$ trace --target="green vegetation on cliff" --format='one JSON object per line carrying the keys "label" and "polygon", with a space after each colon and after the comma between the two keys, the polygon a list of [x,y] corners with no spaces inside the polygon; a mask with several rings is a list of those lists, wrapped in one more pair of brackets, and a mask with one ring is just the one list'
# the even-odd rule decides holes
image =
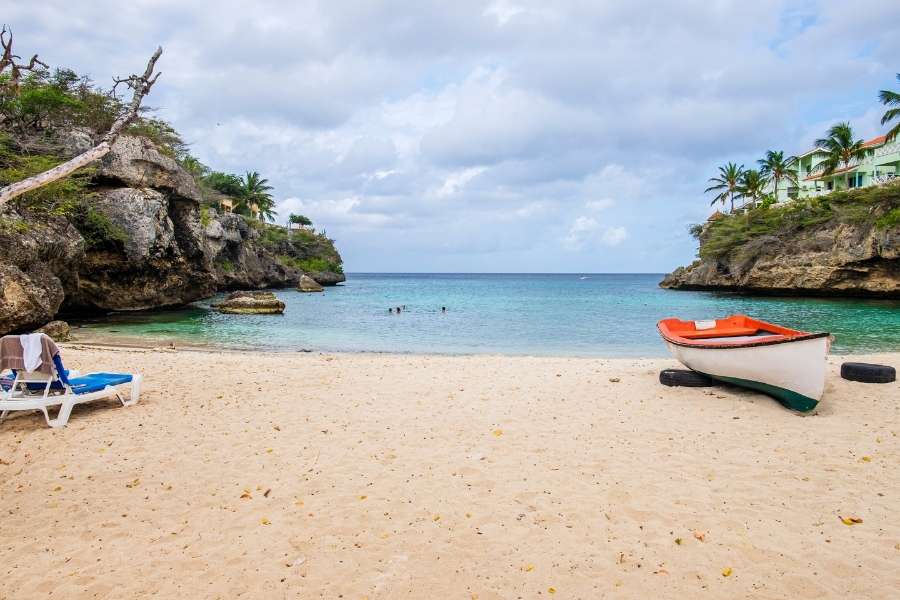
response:
{"label": "green vegetation on cliff", "polygon": [[[3,149],[0,158],[0,185],[4,185],[44,171],[62,162],[65,156],[73,154],[65,139],[79,139],[89,147],[98,141],[100,135],[107,130],[123,109],[122,102],[109,90],[101,88],[88,78],[68,69],[37,68],[22,79],[17,87],[8,86],[9,74],[0,75],[0,127]],[[275,218],[274,203],[268,181],[255,171],[249,171],[243,176],[214,171],[190,154],[189,148],[172,125],[149,115],[143,109],[142,114],[126,129],[125,133],[150,139],[162,154],[175,159],[192,175],[201,190],[226,196],[231,202],[234,212],[263,220]],[[36,197],[57,198],[62,195],[80,193],[85,188],[75,179],[87,184],[91,178],[90,170],[82,170],[75,175],[31,192],[26,203]],[[219,201],[212,199],[208,204],[217,205]]]}
{"label": "green vegetation on cliff", "polygon": [[725,256],[750,241],[763,236],[789,234],[829,221],[859,224],[870,222],[879,228],[891,227],[900,223],[900,182],[884,185],[837,192],[822,196],[791,201],[783,204],[764,204],[759,207],[728,215],[724,215],[704,226],[693,226],[690,231],[700,240],[699,257],[706,259],[715,259]]}
{"label": "green vegetation on cliff", "polygon": [[272,253],[282,265],[306,272],[320,272],[324,271],[343,274],[343,269],[340,257],[334,247],[334,242],[323,232],[318,232],[313,229],[289,229],[280,226],[247,221],[260,232],[259,243]]}
{"label": "green vegetation on cliff", "polygon": [[322,258],[318,258],[300,259],[286,255],[278,255],[277,258],[282,265],[309,273],[316,272],[330,272],[343,274],[342,264]]}
{"label": "green vegetation on cliff", "polygon": [[[9,75],[0,75],[0,187],[46,171],[94,145],[123,109],[121,101],[109,90],[101,88],[88,78],[67,69],[37,68],[22,77],[17,87],[8,86]],[[191,155],[189,148],[171,124],[153,117],[145,109],[125,132],[149,139],[162,155],[175,159],[184,170],[192,176],[201,193],[200,225],[210,226],[212,207],[220,212],[231,211],[241,215],[260,232],[260,244],[273,255],[287,257],[279,262],[307,270],[326,270],[342,273],[341,260],[331,240],[311,227],[311,222],[304,218],[301,230],[289,230],[265,223],[275,217],[273,190],[266,179],[255,170],[238,175],[213,170]],[[20,196],[11,204],[15,209],[24,210],[39,218],[43,215],[66,218],[82,235],[88,250],[114,250],[123,248],[129,234],[92,206],[109,182],[97,179],[97,169],[88,166],[67,177],[50,183]]]}
{"label": "green vegetation on cliff", "polygon": [[[88,249],[121,248],[127,238],[127,233],[112,223],[109,218],[92,207],[91,202],[96,195],[92,190],[92,179],[96,169],[86,167],[65,178],[57,180],[29,192],[16,199],[15,204],[31,213],[65,217],[81,234]],[[0,134],[0,187],[52,168],[62,162],[64,158],[51,154],[29,154],[18,151],[8,135]]]}

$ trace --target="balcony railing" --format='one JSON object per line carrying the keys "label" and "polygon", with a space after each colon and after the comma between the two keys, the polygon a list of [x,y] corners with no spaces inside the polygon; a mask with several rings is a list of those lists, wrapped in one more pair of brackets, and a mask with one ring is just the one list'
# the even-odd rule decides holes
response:
{"label": "balcony railing", "polygon": [[876,149],[872,158],[876,158],[890,154],[896,153],[900,153],[900,141],[896,141],[884,145]]}
{"label": "balcony railing", "polygon": [[[889,144],[884,145],[878,148],[874,151],[872,156],[868,156],[861,160],[852,163],[845,167],[840,167],[840,175],[862,165],[867,165],[874,162],[879,158],[891,154],[900,153],[900,139]],[[801,179],[818,173],[814,169],[807,172],[800,172]]]}

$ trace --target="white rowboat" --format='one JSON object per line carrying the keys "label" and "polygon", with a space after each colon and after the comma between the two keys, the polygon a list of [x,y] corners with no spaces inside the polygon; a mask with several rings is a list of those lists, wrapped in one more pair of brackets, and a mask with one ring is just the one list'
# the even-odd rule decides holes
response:
{"label": "white rowboat", "polygon": [[802,412],[810,411],[818,404],[824,391],[826,364],[831,338],[828,333],[808,333],[753,319],[744,315],[733,315],[724,319],[704,321],[683,321],[676,319],[664,319],[658,323],[658,328],[672,355],[688,368],[724,382],[760,391],[774,397],[787,407]]}

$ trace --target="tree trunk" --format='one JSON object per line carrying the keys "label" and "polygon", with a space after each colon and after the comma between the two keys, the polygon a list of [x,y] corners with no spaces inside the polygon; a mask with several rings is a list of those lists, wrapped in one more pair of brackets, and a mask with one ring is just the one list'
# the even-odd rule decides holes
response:
{"label": "tree trunk", "polygon": [[27,192],[67,176],[82,167],[106,155],[110,150],[113,143],[125,128],[137,115],[142,100],[159,77],[160,73],[153,75],[155,64],[162,52],[162,48],[158,47],[148,62],[147,67],[143,76],[132,76],[126,79],[116,80],[117,84],[125,82],[134,89],[134,94],[127,108],[116,120],[97,146],[53,168],[0,189],[0,206]]}

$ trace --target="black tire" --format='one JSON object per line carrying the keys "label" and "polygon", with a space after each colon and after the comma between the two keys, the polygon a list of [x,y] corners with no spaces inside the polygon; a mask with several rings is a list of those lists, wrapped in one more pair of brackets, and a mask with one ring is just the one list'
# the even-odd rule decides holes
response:
{"label": "black tire", "polygon": [[841,365],[841,377],[847,380],[868,383],[890,383],[896,381],[896,371],[894,367],[882,365],[852,362],[846,362]]}
{"label": "black tire", "polygon": [[709,387],[715,385],[714,381],[706,375],[691,370],[673,369],[667,369],[660,372],[659,376],[659,380],[661,384],[668,386],[697,387]]}

